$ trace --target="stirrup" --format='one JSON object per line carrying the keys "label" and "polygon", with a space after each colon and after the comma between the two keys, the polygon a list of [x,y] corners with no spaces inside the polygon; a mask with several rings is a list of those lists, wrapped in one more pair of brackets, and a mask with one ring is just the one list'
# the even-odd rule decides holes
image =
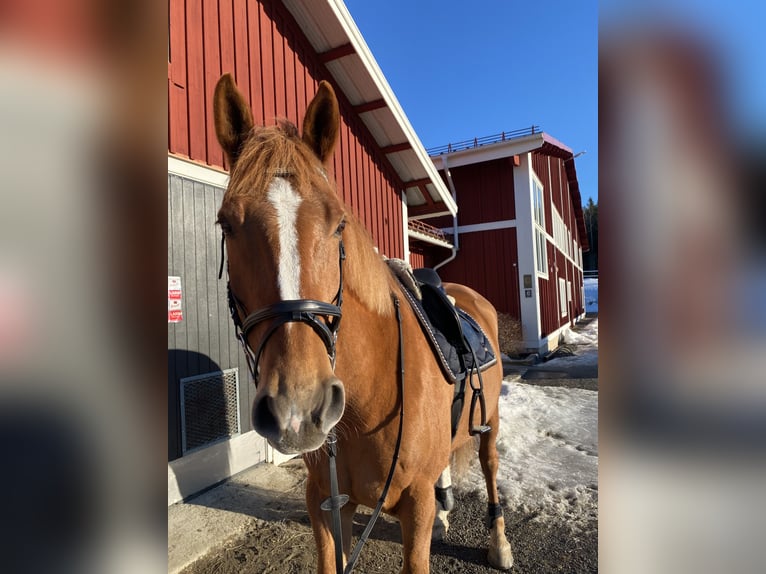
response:
{"label": "stirrup", "polygon": [[[469,422],[469,434],[474,436],[483,434],[491,430],[490,425],[486,424],[486,406],[484,397],[481,386],[478,388],[474,388],[471,402]],[[477,425],[473,424],[475,406],[477,402],[479,402],[481,414],[481,424]]]}

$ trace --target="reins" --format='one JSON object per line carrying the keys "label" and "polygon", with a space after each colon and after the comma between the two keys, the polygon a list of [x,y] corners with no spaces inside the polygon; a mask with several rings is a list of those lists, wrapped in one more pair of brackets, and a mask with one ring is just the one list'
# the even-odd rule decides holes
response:
{"label": "reins", "polygon": [[398,433],[392,461],[386,481],[376,506],[362,534],[353,549],[345,569],[342,565],[343,555],[340,510],[348,500],[348,496],[338,494],[335,458],[336,454],[336,438],[333,430],[327,439],[330,467],[331,496],[322,503],[321,508],[326,511],[332,511],[333,535],[336,560],[336,574],[350,574],[381,512],[389,490],[398,461],[403,431],[404,407],[404,349],[400,305],[398,297],[392,293],[392,298],[394,303],[399,335],[399,374],[398,378],[400,397],[400,407]]}

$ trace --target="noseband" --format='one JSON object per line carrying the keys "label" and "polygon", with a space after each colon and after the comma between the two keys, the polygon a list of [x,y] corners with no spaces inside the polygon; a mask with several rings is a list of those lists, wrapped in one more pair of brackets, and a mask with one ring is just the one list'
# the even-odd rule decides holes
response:
{"label": "noseband", "polygon": [[[346,256],[342,238],[339,243],[339,285],[337,293],[333,300],[336,304],[309,299],[283,300],[246,315],[245,307],[234,295],[228,281],[227,286],[229,308],[238,338],[243,348],[251,375],[257,388],[259,378],[259,360],[266,344],[273,334],[284,324],[297,322],[309,325],[322,340],[325,346],[332,368],[335,369],[336,345],[338,332],[342,315],[341,308],[343,300],[343,262]],[[248,342],[248,334],[255,326],[266,321],[271,321],[254,354]],[[244,322],[240,320],[240,310],[245,317]],[[219,277],[223,274],[221,266]],[[224,239],[222,236],[222,253]]]}

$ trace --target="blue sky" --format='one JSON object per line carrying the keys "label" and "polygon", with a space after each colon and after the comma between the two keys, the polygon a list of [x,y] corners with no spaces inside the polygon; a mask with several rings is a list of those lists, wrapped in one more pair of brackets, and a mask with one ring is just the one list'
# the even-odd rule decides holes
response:
{"label": "blue sky", "polygon": [[598,9],[597,1],[526,2],[506,1],[471,3],[453,1],[389,0],[384,3],[365,0],[344,0],[350,12],[425,148],[537,125],[576,152],[587,150],[576,162],[583,204],[591,197],[598,201],[597,71]]}

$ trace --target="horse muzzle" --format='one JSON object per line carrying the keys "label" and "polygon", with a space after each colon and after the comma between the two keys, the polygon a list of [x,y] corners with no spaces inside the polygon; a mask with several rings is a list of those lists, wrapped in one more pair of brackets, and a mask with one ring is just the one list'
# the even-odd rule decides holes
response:
{"label": "horse muzzle", "polygon": [[286,393],[271,394],[268,390],[258,394],[253,405],[252,414],[253,428],[262,436],[267,439],[270,445],[283,454],[299,454],[315,450],[322,446],[329,432],[342,417],[345,406],[345,391],[342,382],[334,376],[320,384],[320,389],[307,400],[294,400]]}

